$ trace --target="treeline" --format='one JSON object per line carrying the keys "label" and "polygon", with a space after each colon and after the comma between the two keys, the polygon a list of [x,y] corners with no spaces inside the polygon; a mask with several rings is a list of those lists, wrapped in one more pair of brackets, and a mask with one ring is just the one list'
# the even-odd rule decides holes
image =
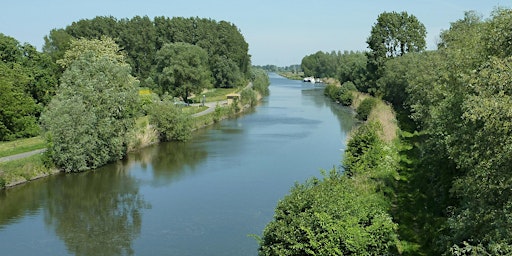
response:
{"label": "treeline", "polygon": [[[370,121],[361,126],[351,137],[346,150],[342,169],[320,180],[314,179],[292,189],[291,193],[278,205],[274,219],[267,227],[263,235],[260,250],[260,255],[342,255],[346,254],[371,255],[396,254],[425,255],[508,255],[512,253],[512,220],[510,216],[512,201],[512,171],[510,163],[512,159],[512,83],[512,29],[512,9],[495,9],[487,20],[474,12],[467,12],[463,18],[452,23],[449,29],[441,33],[437,50],[425,51],[424,26],[412,15],[394,12],[380,14],[372,29],[368,44],[371,51],[364,53],[367,62],[363,66],[361,83],[346,81],[340,84],[354,83],[357,89],[389,102],[396,111],[400,126],[399,139],[390,142],[380,139],[381,124]],[[352,90],[342,85],[328,87],[326,93],[339,101]],[[362,101],[357,110],[358,116],[365,116],[366,109],[375,109],[376,104],[368,100],[366,108]],[[337,65],[333,58],[323,54],[317,54],[333,61],[328,67]],[[335,77],[340,77],[340,71],[336,71]],[[353,193],[362,195],[355,199]]]}
{"label": "treeline", "polygon": [[43,108],[50,100],[55,93],[58,81],[58,66],[48,55],[37,51],[36,48],[28,44],[21,45],[18,41],[11,37],[0,34],[0,141],[13,140],[19,138],[34,136],[40,134],[39,123],[39,117]]}
{"label": "treeline", "polygon": [[224,21],[218,22],[209,19],[156,17],[153,22],[146,17],[117,20],[111,17],[98,17],[91,20],[81,20],[63,29],[53,29],[45,39],[44,52],[38,52],[34,47],[27,44],[22,45],[13,38],[0,34],[0,86],[1,92],[0,127],[0,140],[10,140],[42,134],[48,144],[44,159],[45,164],[50,167],[55,166],[67,172],[76,172],[95,168],[124,157],[129,149],[159,141],[178,140],[182,141],[189,138],[194,127],[192,119],[193,110],[179,107],[193,99],[198,103],[198,95],[220,88],[230,88],[241,91],[243,99],[225,110],[215,110],[215,119],[237,112],[246,105],[255,106],[258,94],[267,95],[269,82],[266,72],[251,67],[248,46],[240,32],[233,24]]}
{"label": "treeline", "polygon": [[278,65],[273,65],[269,64],[269,65],[258,66],[254,66],[256,67],[264,70],[268,72],[290,72],[297,73],[302,72],[302,70],[301,65],[296,64],[288,66],[282,67],[276,66]]}
{"label": "treeline", "polygon": [[240,31],[235,25],[228,22],[202,18],[164,17],[155,17],[153,20],[146,16],[136,16],[130,19],[117,19],[113,17],[100,16],[93,19],[84,19],[73,23],[65,28],[52,30],[46,38],[43,51],[52,57],[54,61],[61,59],[69,48],[72,38],[100,39],[106,36],[114,39],[126,55],[126,60],[132,68],[132,75],[140,81],[142,86],[162,91],[158,82],[158,74],[162,71],[159,67],[159,59],[165,56],[165,45],[176,43],[184,43],[196,46],[204,50],[207,56],[204,60],[208,70],[210,79],[214,87],[234,87],[242,85],[250,75],[250,56],[248,52],[248,45]]}

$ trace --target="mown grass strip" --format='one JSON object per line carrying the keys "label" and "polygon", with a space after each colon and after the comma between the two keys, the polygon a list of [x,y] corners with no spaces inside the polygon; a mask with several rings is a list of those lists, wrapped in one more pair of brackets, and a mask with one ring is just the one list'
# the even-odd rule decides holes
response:
{"label": "mown grass strip", "polygon": [[46,147],[46,144],[44,140],[40,135],[36,137],[28,138],[24,139],[20,139],[13,141],[4,142],[0,142],[0,157],[4,157],[32,151],[38,149],[42,149]]}

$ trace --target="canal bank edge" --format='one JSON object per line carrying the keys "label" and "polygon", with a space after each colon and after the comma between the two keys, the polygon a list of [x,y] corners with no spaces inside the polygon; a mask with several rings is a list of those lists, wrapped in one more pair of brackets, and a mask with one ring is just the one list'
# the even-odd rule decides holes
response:
{"label": "canal bank edge", "polygon": [[[37,180],[52,175],[61,173],[60,169],[46,167],[44,157],[44,153],[38,153],[28,157],[0,163],[0,189],[8,189],[27,182]],[[215,110],[202,115],[196,115],[194,118],[195,122],[192,131],[198,130],[214,124],[222,120],[241,115],[253,107],[249,104],[240,105],[242,104],[236,101],[237,105],[224,103],[220,103],[215,106]],[[135,147],[129,148],[129,153],[157,143],[159,143],[157,134],[155,134],[156,130],[147,122],[144,127],[136,127],[133,135],[136,139],[143,138]],[[259,92],[255,90],[256,94],[256,99],[258,103],[264,96]],[[1,167],[6,167],[9,171],[3,171]],[[250,83],[246,88],[251,88],[253,83]]]}

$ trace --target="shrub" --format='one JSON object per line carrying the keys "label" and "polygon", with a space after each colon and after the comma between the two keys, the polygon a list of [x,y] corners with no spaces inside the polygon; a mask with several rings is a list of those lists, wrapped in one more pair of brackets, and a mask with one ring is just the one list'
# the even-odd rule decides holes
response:
{"label": "shrub", "polygon": [[192,126],[192,122],[190,116],[186,114],[182,111],[181,107],[176,106],[173,102],[168,99],[164,99],[163,101],[152,104],[148,111],[150,124],[154,125],[159,133],[161,140],[166,141],[184,141],[188,140],[191,136]]}
{"label": "shrub", "polygon": [[279,202],[276,208],[274,218],[267,226],[260,241],[259,255],[388,255],[396,251],[396,225],[386,211],[388,205],[385,198],[379,195],[360,188],[350,179],[334,170],[322,180],[312,178],[304,184],[296,184],[285,198]]}
{"label": "shrub", "polygon": [[370,113],[377,103],[377,101],[376,99],[372,97],[368,97],[363,100],[359,106],[356,111],[357,113],[356,117],[361,120],[365,121],[367,120]]}

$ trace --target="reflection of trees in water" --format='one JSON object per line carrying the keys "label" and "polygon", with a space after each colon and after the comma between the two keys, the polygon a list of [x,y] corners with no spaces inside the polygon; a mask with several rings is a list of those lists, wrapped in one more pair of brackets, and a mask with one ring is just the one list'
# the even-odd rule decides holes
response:
{"label": "reflection of trees in water", "polygon": [[302,90],[302,94],[306,96],[311,96],[310,98],[314,103],[316,107],[321,108],[327,105],[333,114],[337,117],[340,124],[341,131],[350,132],[354,126],[356,120],[354,118],[353,111],[349,107],[345,107],[338,104],[332,103],[330,99],[323,95],[323,87],[319,88],[307,89]]}
{"label": "reflection of trees in water", "polygon": [[67,175],[61,179],[57,179],[53,185],[47,188],[48,202],[45,217],[46,224],[55,228],[57,234],[65,243],[69,252],[79,255],[128,255],[133,254],[132,241],[140,234],[142,209],[149,207],[144,201],[139,194],[137,182],[124,171],[122,164],[117,163],[87,173],[72,175]]}
{"label": "reflection of trees in water", "polygon": [[59,177],[52,176],[44,179],[32,181],[16,187],[0,191],[0,228],[11,223],[16,221],[26,215],[36,213],[42,206],[46,200],[46,194],[40,192],[45,190],[48,185],[48,181]]}
{"label": "reflection of trees in water", "polygon": [[130,155],[127,162],[139,162],[143,169],[146,169],[148,165],[152,165],[153,174],[155,179],[153,183],[164,183],[166,184],[179,178],[184,175],[192,174],[196,170],[196,166],[207,158],[208,154],[206,149],[202,148],[200,143],[195,143],[193,141],[185,143],[179,142],[173,142],[163,143],[143,149],[136,153]]}

